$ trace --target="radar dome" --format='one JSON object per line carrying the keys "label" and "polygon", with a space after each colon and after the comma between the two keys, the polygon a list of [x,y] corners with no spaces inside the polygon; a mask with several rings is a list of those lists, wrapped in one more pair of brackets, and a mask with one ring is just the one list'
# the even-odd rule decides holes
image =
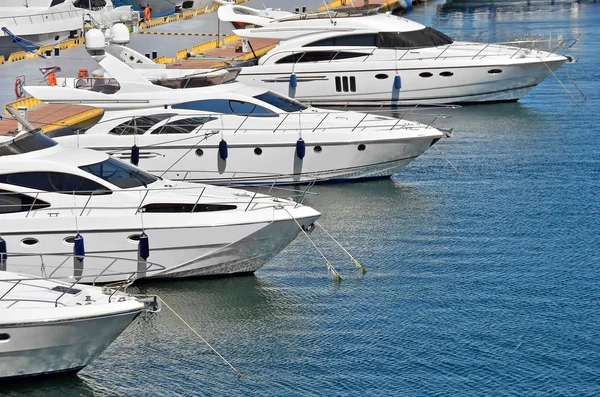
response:
{"label": "radar dome", "polygon": [[121,23],[118,23],[113,25],[112,30],[113,35],[112,42],[116,44],[126,44],[130,42],[130,34],[128,29],[127,26]]}
{"label": "radar dome", "polygon": [[105,39],[104,35],[102,31],[98,29],[89,29],[85,34],[85,43],[86,49],[91,50],[103,50],[105,47]]}

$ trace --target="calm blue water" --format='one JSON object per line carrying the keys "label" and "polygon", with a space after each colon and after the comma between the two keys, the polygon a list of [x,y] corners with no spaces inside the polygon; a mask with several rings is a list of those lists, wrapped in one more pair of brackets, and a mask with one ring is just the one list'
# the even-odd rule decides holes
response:
{"label": "calm blue water", "polygon": [[600,395],[600,235],[600,133],[598,112],[600,85],[600,3],[537,3],[505,6],[447,9],[433,5],[413,11],[411,17],[451,33],[473,34],[483,29],[500,38],[529,33],[583,35],[571,52],[581,60],[565,67],[590,98],[583,104],[575,105],[551,77],[518,103],[464,107],[441,124],[455,129],[455,137],[436,145],[461,173],[457,174],[433,149],[391,180],[316,187],[320,195],[308,201],[323,213],[322,222],[370,271],[362,277],[338,249],[317,231],[312,235],[345,278],[340,284],[333,283],[322,262],[302,236],[253,277],[154,283],[139,288],[161,296],[245,375],[240,379],[168,311],[139,319],[97,360],[75,378],[41,381],[0,389],[2,396],[101,396],[124,395],[193,396],[197,395],[360,396],[467,396],[595,396]]}

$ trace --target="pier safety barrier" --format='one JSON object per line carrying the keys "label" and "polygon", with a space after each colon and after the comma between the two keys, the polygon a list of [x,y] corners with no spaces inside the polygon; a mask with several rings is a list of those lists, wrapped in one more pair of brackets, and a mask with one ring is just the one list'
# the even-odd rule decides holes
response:
{"label": "pier safety barrier", "polygon": [[22,98],[13,102],[7,103],[4,108],[4,114],[9,114],[9,113],[6,109],[7,107],[11,107],[15,109],[17,109],[20,107],[26,107],[29,109],[40,105],[44,103],[43,102],[34,97],[25,97],[27,98]]}
{"label": "pier safety barrier", "polygon": [[[139,34],[160,35],[186,36],[193,36],[210,37],[214,37],[219,36],[219,34],[213,33],[198,33],[176,32],[164,32],[144,31],[140,31]],[[226,36],[226,34],[220,34],[220,36]]]}

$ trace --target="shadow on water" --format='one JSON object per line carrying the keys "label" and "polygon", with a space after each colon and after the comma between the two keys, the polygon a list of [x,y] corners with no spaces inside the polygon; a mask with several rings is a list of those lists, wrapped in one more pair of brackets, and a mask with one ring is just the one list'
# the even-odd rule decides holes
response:
{"label": "shadow on water", "polygon": [[31,377],[21,378],[16,380],[0,382],[0,394],[4,397],[21,397],[25,396],[29,397],[46,396],[69,396],[76,395],[82,397],[117,396],[108,390],[93,384],[89,384],[85,379],[72,373],[33,378]]}

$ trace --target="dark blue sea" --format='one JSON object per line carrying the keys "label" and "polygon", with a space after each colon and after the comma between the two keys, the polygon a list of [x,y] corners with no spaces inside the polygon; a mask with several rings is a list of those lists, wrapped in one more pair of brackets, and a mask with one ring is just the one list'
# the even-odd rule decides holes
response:
{"label": "dark blue sea", "polygon": [[438,2],[416,7],[409,17],[453,35],[475,36],[482,30],[490,40],[549,34],[581,39],[569,52],[580,61],[563,66],[589,98],[585,103],[575,103],[552,76],[517,103],[470,106],[455,110],[438,125],[454,128],[454,138],[446,139],[392,179],[361,183],[317,186],[308,202],[323,213],[321,222],[369,271],[362,276],[339,248],[317,229],[311,236],[344,278],[340,283],[334,282],[323,261],[302,235],[254,276],[144,284],[138,290],[159,295],[245,375],[240,378],[166,308],[158,315],[141,317],[94,362],[76,376],[0,387],[1,396],[272,396],[600,396],[600,3],[534,1],[444,6]]}

